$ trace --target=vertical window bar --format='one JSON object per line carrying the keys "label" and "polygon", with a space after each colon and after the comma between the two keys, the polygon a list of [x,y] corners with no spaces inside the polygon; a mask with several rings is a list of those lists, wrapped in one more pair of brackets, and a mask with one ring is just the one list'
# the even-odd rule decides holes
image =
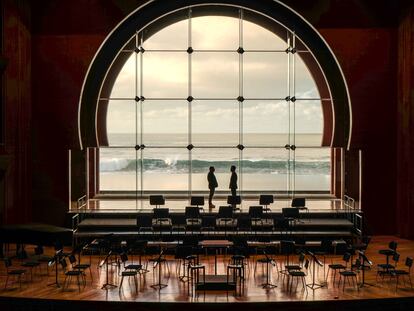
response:
{"label": "vertical window bar", "polygon": [[[243,53],[239,53],[239,95],[242,99],[244,95],[243,85],[243,81],[244,77],[243,73],[244,69],[243,62]],[[243,146],[243,101],[239,100],[238,105],[239,103],[239,144]],[[239,164],[238,162],[240,179],[239,182],[239,194],[242,195],[243,191],[243,151],[239,148]],[[239,8],[239,48],[243,48],[243,10]]]}
{"label": "vertical window bar", "polygon": [[[288,101],[287,99],[288,111],[288,144],[290,147],[291,143],[291,115],[290,96],[291,96],[290,89],[290,71],[291,67],[290,62],[290,54],[289,52],[291,48],[291,39],[289,30],[287,30],[287,70],[287,93]],[[287,165],[287,196],[289,196],[291,179],[290,180],[291,169],[290,164],[291,166],[290,159],[290,148],[288,152]]]}
{"label": "vertical window bar", "polygon": [[[139,180],[137,164],[138,164],[138,153],[136,149],[135,154],[135,161],[136,165],[135,172],[135,193],[136,201],[135,199],[136,211],[138,208],[138,178]],[[134,52],[135,60],[135,99],[136,97],[137,99],[139,90],[138,89],[138,54],[135,50]],[[139,145],[138,144],[138,105],[140,105],[139,101],[135,101],[135,146]],[[135,47],[137,50],[139,41],[138,35],[138,32],[136,32],[135,37]]]}
{"label": "vertical window bar", "polygon": [[[141,100],[139,101],[140,107],[140,144],[143,144],[143,100],[142,102],[143,94],[143,72],[144,68],[143,55],[142,50],[140,53],[140,96]],[[143,170],[144,166],[143,155],[143,151],[141,147],[140,152],[140,178],[141,182],[140,187],[141,199],[143,196],[144,183],[143,176]],[[143,38],[144,34],[145,33],[141,32],[140,43],[140,47],[144,46],[143,45]]]}
{"label": "vertical window bar", "polygon": [[[295,73],[296,69],[295,64],[296,52],[292,52],[294,53],[291,53],[292,61],[292,96],[294,97],[296,96],[296,92],[295,88],[296,84],[296,77]],[[293,113],[292,123],[293,138],[292,136],[293,144],[295,147],[296,145],[296,131],[295,127],[296,117],[296,100],[292,101]],[[291,150],[293,155],[292,164],[292,193],[295,193],[296,179],[295,180],[296,175],[295,168],[296,160],[295,155],[296,148],[292,149],[294,150]],[[296,36],[294,31],[292,34],[292,49],[295,50],[296,48],[295,42]]]}
{"label": "vertical window bar", "polygon": [[[192,101],[188,100],[188,145],[192,144]],[[188,97],[192,96],[192,53],[188,53]],[[188,163],[189,166],[188,181],[189,205],[190,203],[190,198],[192,194],[192,150],[189,150]],[[188,13],[188,48],[192,48],[192,10],[193,9],[189,8]]]}

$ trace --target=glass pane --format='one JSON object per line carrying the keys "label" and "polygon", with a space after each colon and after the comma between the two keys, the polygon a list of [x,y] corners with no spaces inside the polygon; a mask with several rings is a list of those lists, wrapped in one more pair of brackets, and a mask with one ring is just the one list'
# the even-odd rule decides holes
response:
{"label": "glass pane", "polygon": [[243,68],[244,72],[243,87],[243,96],[246,98],[285,98],[288,94],[288,87],[287,83],[288,75],[288,64],[286,52],[272,52],[268,53],[262,52],[244,52]]}
{"label": "glass pane", "polygon": [[194,98],[224,98],[237,99],[239,92],[239,55],[236,53],[226,53],[206,52],[198,53],[196,52],[192,54],[192,93]]}
{"label": "glass pane", "polygon": [[140,161],[137,161],[138,154],[135,149],[129,148],[99,148],[100,158],[99,162],[100,166],[100,174],[99,178],[100,190],[105,191],[135,191],[140,189],[140,180],[139,176],[140,170]]}
{"label": "glass pane", "polygon": [[288,168],[289,151],[283,148],[268,149],[250,148],[243,149],[242,159],[243,185],[243,191],[288,191],[288,180],[289,166]]}
{"label": "glass pane", "polygon": [[150,52],[146,51],[143,55],[143,96],[147,98],[188,98],[188,57],[187,53],[173,52]]}
{"label": "glass pane", "polygon": [[321,100],[299,100],[294,103],[295,104],[291,103],[295,110],[294,117],[295,115],[294,130],[295,135],[294,144],[297,146],[312,146],[317,147],[321,146],[323,129],[323,118]]}
{"label": "glass pane", "polygon": [[[320,97],[315,81],[309,69],[310,68],[315,68],[312,70],[319,70],[319,67],[316,62],[312,55],[308,53],[303,52],[294,54],[295,61],[294,62],[295,72],[294,79],[295,77],[294,90],[292,88],[292,97],[294,93],[295,98],[314,99],[319,99]],[[311,67],[309,67],[305,64],[304,59],[305,59]],[[325,81],[321,81],[321,83],[325,83]]]}
{"label": "glass pane", "polygon": [[237,146],[239,143],[239,103],[236,101],[192,101],[192,143],[196,146]]}
{"label": "glass pane", "polygon": [[147,148],[142,151],[144,161],[143,180],[143,191],[187,191],[188,187],[189,167],[188,163],[189,155],[189,151],[184,148],[180,149],[174,148],[176,149],[165,148],[161,149],[157,148]]}
{"label": "glass pane", "polygon": [[192,47],[196,50],[231,50],[236,51],[239,46],[239,21],[237,18],[221,16],[205,16],[201,17],[192,17]]}
{"label": "glass pane", "polygon": [[144,31],[144,39],[143,48],[146,50],[187,50],[188,46],[188,15],[187,11],[179,13],[180,17],[175,17],[184,19],[171,25],[164,28],[152,35],[148,39],[148,34],[150,30]]}
{"label": "glass pane", "polygon": [[243,23],[243,48],[246,50],[286,50],[287,46],[286,37],[287,39],[287,31],[284,27],[279,25],[275,25],[275,31],[278,31],[279,35],[278,35],[254,23],[244,20]]}
{"label": "glass pane", "polygon": [[285,101],[243,101],[243,144],[246,146],[285,146],[289,141],[289,114],[288,103]]}
{"label": "glass pane", "polygon": [[162,101],[147,100],[143,102],[143,143],[147,146],[164,146],[179,145],[184,147],[188,145],[188,101],[170,101],[166,100]]}
{"label": "glass pane", "polygon": [[297,148],[294,153],[295,162],[294,167],[294,187],[295,191],[330,191],[331,179],[331,152],[330,148]]}
{"label": "glass pane", "polygon": [[[215,166],[215,174],[218,184],[216,191],[224,192],[230,194],[229,184],[231,173],[230,168],[233,164],[238,168],[239,164],[239,150],[236,148],[229,148],[223,149],[216,148],[212,149],[208,148],[194,148],[192,151],[192,191],[209,191],[207,179],[207,175],[209,171],[210,166]],[[240,189],[240,182],[238,186]],[[237,174],[239,171],[237,168]],[[239,177],[239,183],[240,181],[240,175]]]}
{"label": "glass pane", "polygon": [[136,146],[136,106],[140,104],[130,100],[110,100],[108,104],[107,113],[107,128],[108,140],[109,146]]}
{"label": "glass pane", "polygon": [[[114,70],[112,74],[114,75],[118,74],[115,81],[110,94],[109,98],[117,98],[134,99],[136,95],[136,87],[136,71],[137,73],[136,64],[139,69],[139,57],[136,58],[137,54],[128,52],[120,52],[122,53],[118,56],[118,60],[113,64],[115,64],[111,70]],[[119,73],[114,67],[123,62],[125,61],[124,65],[120,69]],[[139,74],[137,76],[139,79]]]}

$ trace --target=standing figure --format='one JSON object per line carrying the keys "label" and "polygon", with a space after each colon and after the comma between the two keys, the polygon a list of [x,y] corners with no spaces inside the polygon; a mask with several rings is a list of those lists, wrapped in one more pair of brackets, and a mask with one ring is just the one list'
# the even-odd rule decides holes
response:
{"label": "standing figure", "polygon": [[216,206],[212,204],[212,200],[214,195],[215,190],[218,186],[217,180],[214,174],[215,170],[215,169],[212,165],[209,169],[209,172],[207,176],[209,191],[209,208],[213,208]]}
{"label": "standing figure", "polygon": [[232,165],[230,170],[231,172],[231,174],[229,188],[231,190],[231,194],[233,197],[236,196],[236,191],[238,187],[237,186],[237,175],[235,171],[236,171],[236,166]]}

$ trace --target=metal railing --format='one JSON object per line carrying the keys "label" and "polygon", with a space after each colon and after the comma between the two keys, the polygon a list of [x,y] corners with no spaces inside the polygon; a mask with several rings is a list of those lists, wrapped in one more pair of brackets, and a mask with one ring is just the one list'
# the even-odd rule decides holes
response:
{"label": "metal railing", "polygon": [[345,195],[344,194],[343,203],[347,219],[353,224],[355,232],[359,235],[362,235],[363,221],[363,217],[360,209],[357,205],[355,201],[352,197]]}

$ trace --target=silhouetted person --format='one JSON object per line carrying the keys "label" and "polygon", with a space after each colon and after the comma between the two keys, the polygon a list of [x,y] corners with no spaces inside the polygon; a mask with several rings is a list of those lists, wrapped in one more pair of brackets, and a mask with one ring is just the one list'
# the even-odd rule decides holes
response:
{"label": "silhouetted person", "polygon": [[229,188],[231,190],[231,194],[233,197],[236,196],[236,191],[238,187],[237,186],[237,175],[235,171],[236,171],[236,166],[232,165],[230,170],[231,172],[231,174]]}
{"label": "silhouetted person", "polygon": [[212,204],[212,200],[214,195],[215,190],[218,186],[217,180],[214,174],[215,170],[215,169],[212,165],[209,169],[209,172],[207,176],[209,191],[209,206],[210,208],[214,208],[216,206]]}

